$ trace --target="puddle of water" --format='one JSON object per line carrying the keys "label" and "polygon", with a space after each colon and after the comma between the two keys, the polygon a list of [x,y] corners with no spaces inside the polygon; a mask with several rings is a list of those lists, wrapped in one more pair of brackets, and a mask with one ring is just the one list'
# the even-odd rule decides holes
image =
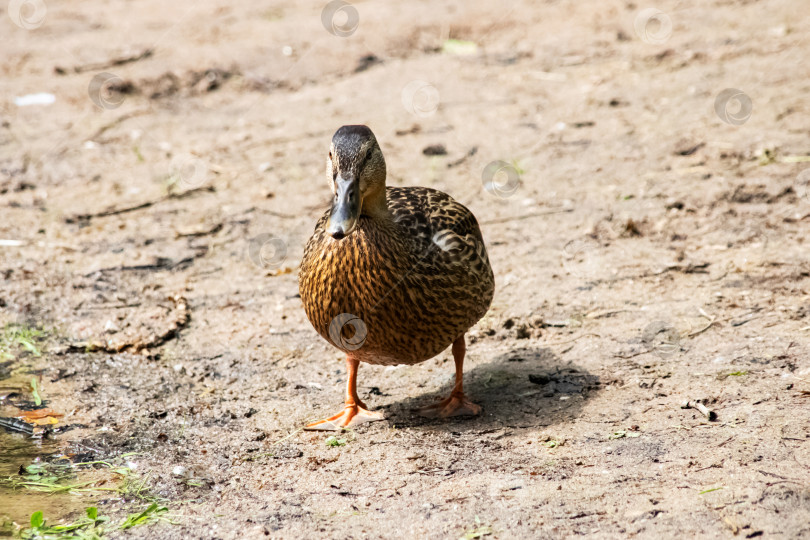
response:
{"label": "puddle of water", "polygon": [[[54,518],[62,517],[76,510],[81,510],[84,506],[84,497],[68,494],[52,494],[34,491],[24,488],[15,488],[4,482],[0,484],[0,522],[9,520],[25,526],[29,523],[31,514],[40,509],[48,516]],[[0,478],[5,479],[18,475],[20,467],[29,465],[37,459],[42,459],[58,454],[60,445],[58,441],[35,439],[25,435],[7,433],[0,430]]]}
{"label": "puddle of water", "polygon": [[[87,501],[85,496],[68,493],[52,493],[36,491],[23,487],[13,487],[7,480],[11,478],[22,479],[19,475],[20,468],[38,461],[46,461],[60,454],[64,446],[58,439],[51,437],[33,437],[29,434],[15,432],[0,427],[0,525],[11,521],[26,527],[30,522],[31,513],[40,510],[51,519],[61,518],[77,510],[83,509]],[[30,405],[34,405],[30,400],[30,374],[12,376],[0,381],[0,417],[11,418],[18,417]],[[4,533],[0,529],[0,536]]]}

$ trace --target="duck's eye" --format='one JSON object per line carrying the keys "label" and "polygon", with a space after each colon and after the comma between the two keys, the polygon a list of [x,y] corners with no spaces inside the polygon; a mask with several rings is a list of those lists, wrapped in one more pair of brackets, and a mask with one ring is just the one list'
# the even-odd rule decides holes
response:
{"label": "duck's eye", "polygon": [[329,159],[332,160],[332,152],[330,151],[328,155]]}

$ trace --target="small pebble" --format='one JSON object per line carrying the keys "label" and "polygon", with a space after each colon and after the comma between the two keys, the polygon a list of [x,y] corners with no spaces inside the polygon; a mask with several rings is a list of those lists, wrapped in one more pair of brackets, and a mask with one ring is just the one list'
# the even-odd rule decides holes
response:
{"label": "small pebble", "polygon": [[447,155],[446,147],[442,144],[437,144],[433,145],[429,145],[423,149],[423,154],[430,156]]}

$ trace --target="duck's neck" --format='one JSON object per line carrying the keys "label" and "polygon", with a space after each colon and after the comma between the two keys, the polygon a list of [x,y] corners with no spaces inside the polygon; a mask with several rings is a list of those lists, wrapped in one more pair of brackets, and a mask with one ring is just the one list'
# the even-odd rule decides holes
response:
{"label": "duck's neck", "polygon": [[391,215],[388,209],[386,195],[386,189],[384,184],[382,188],[368,195],[364,198],[362,214],[378,220],[391,220]]}

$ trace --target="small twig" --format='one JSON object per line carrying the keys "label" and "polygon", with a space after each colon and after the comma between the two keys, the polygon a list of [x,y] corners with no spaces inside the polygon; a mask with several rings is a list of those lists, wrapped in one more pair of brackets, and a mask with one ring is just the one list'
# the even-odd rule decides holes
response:
{"label": "small twig", "polygon": [[223,229],[224,223],[221,222],[209,229],[204,231],[198,231],[194,232],[184,233],[176,232],[176,238],[189,237],[201,237],[217,233]]}
{"label": "small twig", "polygon": [[84,277],[90,277],[96,274],[114,271],[114,272],[133,271],[151,271],[183,269],[193,263],[196,257],[187,257],[177,261],[160,257],[156,263],[150,264],[123,266],[108,267],[96,270],[84,275]]}
{"label": "small twig", "polygon": [[553,320],[551,321],[543,321],[542,326],[544,328],[562,328],[572,325],[568,320]]}
{"label": "small twig", "polygon": [[476,154],[478,149],[477,146],[474,146],[461,158],[453,162],[447,164],[447,168],[451,168],[459,165],[466,161],[470,157]]}
{"label": "small twig", "polygon": [[[124,304],[107,304],[91,306],[84,307],[83,309],[89,310],[93,310],[114,309],[122,309],[126,308],[139,307],[142,305],[141,302],[134,302],[136,303]],[[79,305],[73,309],[76,310],[82,305],[80,303]]]}
{"label": "small twig", "polygon": [[698,400],[693,401],[686,401],[681,405],[681,409],[696,409],[702,414],[710,421],[715,421],[717,418],[717,414],[713,411],[710,410]]}
{"label": "small twig", "polygon": [[735,435],[732,436],[721,443],[717,445],[717,447],[721,447],[723,446],[732,440],[737,436]]}
{"label": "small twig", "polygon": [[762,470],[757,469],[758,472],[764,475],[780,479],[784,482],[793,483],[800,484],[798,485],[803,485],[803,483],[797,480],[785,477],[777,474]]}
{"label": "small twig", "polygon": [[705,262],[703,263],[673,264],[669,265],[657,272],[645,274],[639,277],[648,277],[661,275],[668,272],[675,271],[681,272],[686,274],[699,273],[708,274],[707,268],[711,263]]}
{"label": "small twig", "polygon": [[764,475],[774,477],[783,480],[790,480],[789,478],[773,473],[766,471],[757,469],[757,471]]}
{"label": "small twig", "polygon": [[751,317],[751,318],[734,321],[731,322],[731,326],[736,327],[742,326],[743,325],[752,320],[754,320],[761,317]]}
{"label": "small twig", "polygon": [[172,193],[154,200],[145,202],[137,205],[115,209],[107,210],[97,213],[79,214],[65,218],[66,223],[74,223],[91,220],[92,218],[113,216],[131,212],[147,208],[166,201],[176,199],[182,199],[198,192],[214,192],[215,190],[211,185],[191,189],[178,193]]}
{"label": "small twig", "polygon": [[101,127],[92,135],[86,139],[92,141],[97,139],[107,131],[121,123],[131,118],[143,115],[152,112],[150,109],[141,109],[127,113],[120,116],[111,122]]}
{"label": "small twig", "polygon": [[700,329],[694,332],[687,334],[687,337],[691,338],[692,337],[696,336],[704,332],[714,325],[720,321],[712,319],[707,325]]}
{"label": "small twig", "polygon": [[722,468],[723,464],[722,460],[720,463],[716,463],[699,469],[696,469],[695,472],[698,472],[712,468]]}
{"label": "small twig", "polygon": [[110,67],[123,65],[148,58],[153,54],[154,48],[147,48],[135,54],[115,58],[102,62],[92,63],[79,65],[69,69],[66,69],[58,66],[54,68],[57,74],[65,74],[69,72],[80,73],[91,71],[99,71]]}
{"label": "small twig", "polygon": [[614,358],[627,359],[633,358],[638,356],[652,352],[655,349],[646,349],[644,350],[626,355],[616,354],[615,353]]}
{"label": "small twig", "polygon": [[604,317],[608,317],[618,313],[633,312],[637,312],[641,310],[637,310],[614,308],[616,309],[610,309],[593,311],[585,314],[585,318],[590,319],[596,319]]}
{"label": "small twig", "polygon": [[[704,332],[716,324],[729,321],[733,319],[742,318],[751,315],[761,310],[757,309],[753,310],[738,317],[734,316],[727,317],[720,319],[715,318],[717,317],[709,316],[701,307],[699,310],[702,316],[709,319],[709,323],[702,328],[694,332],[687,334],[687,337],[693,337],[698,335]],[[748,319],[744,321],[747,322],[753,319]],[[738,326],[745,323],[741,323],[734,326]]]}
{"label": "small twig", "polygon": [[588,334],[583,334],[575,338],[568,340],[557,342],[551,342],[545,343],[543,345],[552,346],[562,345],[574,342],[582,338],[587,337],[595,337],[600,338],[601,336],[597,334],[593,333],[586,333]]}
{"label": "small twig", "polygon": [[275,446],[288,439],[300,432],[303,431],[303,428],[298,428],[290,433],[286,436],[272,443],[270,446]]}
{"label": "small twig", "polygon": [[172,310],[174,316],[169,322],[167,328],[160,333],[152,333],[144,340],[115,343],[104,343],[97,341],[86,341],[69,343],[63,348],[52,351],[59,355],[77,352],[96,352],[119,353],[126,350],[139,351],[155,348],[178,336],[180,331],[189,325],[190,319],[190,310],[187,300],[181,296],[173,295],[168,298],[174,303]]}

